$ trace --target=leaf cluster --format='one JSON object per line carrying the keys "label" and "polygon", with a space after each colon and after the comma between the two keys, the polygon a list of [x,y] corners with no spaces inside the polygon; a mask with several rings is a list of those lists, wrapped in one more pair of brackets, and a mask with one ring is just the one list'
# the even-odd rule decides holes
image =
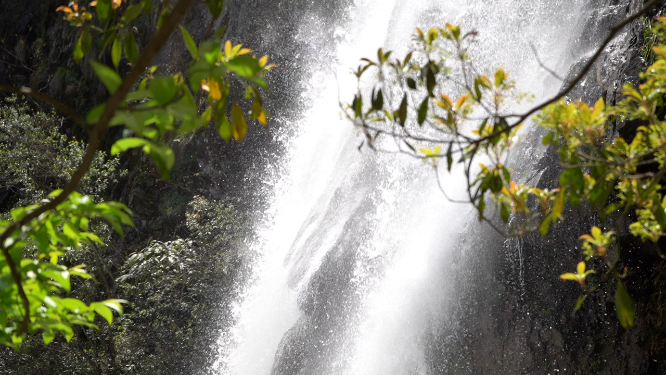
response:
{"label": "leaf cluster", "polygon": [[[95,198],[77,192],[77,188],[84,187],[87,175],[97,194],[105,188],[106,180],[95,181],[101,161],[98,150],[110,126],[123,126],[123,138],[114,142],[111,148],[111,157],[138,147],[152,158],[159,175],[168,179],[176,157],[168,142],[176,136],[191,133],[213,123],[224,140],[243,140],[247,132],[248,119],[267,125],[267,115],[263,107],[261,91],[268,88],[263,76],[275,66],[268,64],[268,57],[256,58],[248,48],[220,40],[221,31],[212,39],[197,44],[184,27],[179,29],[193,60],[186,71],[160,75],[156,66],[150,67],[150,62],[166,42],[194,0],[165,1],[155,4],[150,0],[96,0],[83,7],[82,1],[75,0],[57,9],[70,25],[79,29],[73,56],[74,62],[80,62],[95,49],[100,50],[98,58],[89,57],[93,72],[111,96],[84,116],[75,115],[75,120],[85,128],[89,137],[85,151],[81,142],[70,142],[71,153],[63,157],[69,164],[50,164],[60,170],[52,174],[67,177],[53,185],[62,185],[37,204],[17,207],[11,210],[11,219],[0,221],[0,343],[16,348],[30,335],[41,332],[47,345],[61,332],[69,342],[73,336],[73,324],[96,328],[95,315],[100,315],[111,324],[114,310],[122,314],[123,299],[87,303],[67,296],[71,289],[72,276],[90,278],[83,265],[65,268],[60,262],[65,252],[78,249],[85,245],[104,246],[102,238],[92,230],[105,222],[119,235],[123,235],[126,226],[133,227],[131,210],[119,202],[95,203]],[[0,151],[7,154],[9,177],[17,169],[17,181],[30,181],[27,176],[36,172],[34,166],[45,167],[27,158],[20,162],[21,152],[10,144],[16,134],[6,131],[0,144]],[[153,13],[159,14],[156,30],[143,51],[134,37],[134,22]],[[3,85],[2,90],[43,100],[70,116],[76,113],[54,99],[24,87],[16,88]],[[245,88],[245,97],[252,104],[247,112],[238,102],[229,103],[232,82]],[[46,137],[27,138],[38,146],[57,149],[48,139],[60,144],[68,140],[55,133],[46,132]],[[207,0],[207,5],[213,17],[211,25],[220,17],[224,8],[224,0]],[[17,112],[3,109],[2,130],[13,129],[5,123],[6,112],[15,117]],[[123,56],[133,69],[124,75],[120,68]],[[106,52],[110,54],[111,66],[103,63]],[[39,196],[42,191],[35,187],[33,193],[23,195]],[[233,230],[232,226],[211,229]],[[21,123],[14,118],[10,124]],[[59,152],[52,158],[58,160]]]}
{"label": "leaf cluster", "polygon": [[[604,284],[616,279],[616,307],[620,322],[626,329],[634,325],[632,300],[621,282],[628,272],[619,273],[623,265],[621,248],[615,234],[627,233],[654,244],[655,253],[663,257],[657,244],[666,231],[666,199],[662,187],[666,170],[666,123],[663,113],[666,84],[666,46],[659,44],[652,47],[656,59],[641,75],[641,85],[624,84],[623,98],[616,106],[607,106],[601,98],[594,105],[562,98],[542,107],[531,119],[546,130],[542,143],[558,154],[561,168],[557,189],[542,189],[513,177],[513,171],[505,164],[519,137],[518,129],[536,110],[520,114],[511,114],[511,108],[526,96],[517,91],[507,72],[500,68],[490,74],[478,71],[468,53],[469,43],[477,36],[475,32],[462,33],[458,26],[448,24],[443,28],[432,28],[427,33],[417,29],[414,46],[403,60],[390,60],[390,52],[379,51],[377,60],[365,59],[355,73],[359,80],[359,90],[351,104],[341,104],[346,115],[365,135],[364,143],[373,149],[402,152],[431,163],[436,170],[443,163],[448,171],[460,164],[467,179],[467,202],[474,205],[480,218],[504,234],[512,236],[535,232],[546,235],[554,225],[566,218],[566,208],[587,204],[597,212],[602,223],[591,228],[591,233],[580,236],[587,262],[594,257],[602,259],[599,270],[587,270],[585,261],[579,263],[577,273],[563,273],[562,280],[576,280],[585,289],[575,308],[580,308],[586,297]],[[617,123],[623,126],[635,126],[635,136],[626,139],[613,132]],[[665,17],[652,29],[659,34],[655,40],[663,40]],[[585,284],[587,276],[595,272],[603,274],[591,287]],[[360,90],[369,82],[372,88],[369,94]],[[495,210],[486,210],[487,202],[493,202]],[[362,82],[368,72],[376,72],[374,76]],[[505,223],[504,227],[497,226],[498,219]]]}

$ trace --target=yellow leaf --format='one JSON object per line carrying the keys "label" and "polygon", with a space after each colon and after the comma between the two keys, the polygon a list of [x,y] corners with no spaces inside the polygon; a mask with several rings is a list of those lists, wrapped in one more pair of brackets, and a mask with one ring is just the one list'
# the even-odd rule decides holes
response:
{"label": "yellow leaf", "polygon": [[220,85],[217,80],[213,79],[212,79],[208,82],[209,92],[211,96],[215,101],[219,101],[222,97],[222,93],[221,90]]}
{"label": "yellow leaf", "polygon": [[580,276],[581,275],[585,274],[586,265],[585,262],[582,261],[578,263],[577,268],[577,272]]}
{"label": "yellow leaf", "polygon": [[266,126],[267,124],[267,120],[266,115],[264,111],[262,111],[257,118],[257,119],[262,125]]}
{"label": "yellow leaf", "polygon": [[112,9],[116,10],[118,8],[122,5],[122,0],[112,0]]}
{"label": "yellow leaf", "polygon": [[266,65],[268,60],[268,56],[263,56],[258,62],[260,67],[262,67],[262,68]]}
{"label": "yellow leaf", "polygon": [[599,100],[595,103],[592,115],[594,116],[592,117],[597,117],[604,112],[605,104],[603,98],[599,98]]}
{"label": "yellow leaf", "polygon": [[95,6],[97,5],[97,1],[92,1],[89,5],[89,6],[93,7],[91,6]]}
{"label": "yellow leaf", "polygon": [[227,57],[231,56],[232,52],[232,46],[231,41],[227,41],[224,48],[225,54]]}
{"label": "yellow leaf", "polygon": [[240,50],[241,50],[242,44],[238,44],[232,48],[232,53],[235,57],[236,56],[238,55]]}
{"label": "yellow leaf", "polygon": [[234,102],[232,109],[231,123],[232,129],[232,134],[235,139],[239,141],[243,140],[246,134],[247,130],[247,123],[244,115],[242,109],[238,106],[237,102]]}
{"label": "yellow leaf", "polygon": [[238,53],[238,55],[244,55],[252,52],[252,50],[248,48],[245,48],[241,49]]}
{"label": "yellow leaf", "polygon": [[58,6],[60,7],[56,8],[56,11],[62,11],[67,13],[71,13],[74,11],[70,8],[65,6]]}
{"label": "yellow leaf", "polygon": [[577,280],[576,274],[570,273],[567,273],[560,275],[560,277],[563,280]]}
{"label": "yellow leaf", "polygon": [[469,95],[463,95],[457,100],[456,104],[456,108],[460,108],[465,102],[469,97]]}
{"label": "yellow leaf", "polygon": [[449,107],[451,107],[452,103],[451,98],[444,94],[440,94],[440,98],[442,99],[443,104],[444,104]]}

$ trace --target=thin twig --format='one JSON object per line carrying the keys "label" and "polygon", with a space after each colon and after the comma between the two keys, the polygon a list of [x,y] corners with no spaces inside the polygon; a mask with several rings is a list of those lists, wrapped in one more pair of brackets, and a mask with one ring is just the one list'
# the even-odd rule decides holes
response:
{"label": "thin twig", "polygon": [[518,120],[507,128],[502,130],[497,131],[487,136],[477,139],[474,143],[482,143],[510,130],[520,125],[525,120],[535,113],[548,106],[558,101],[570,93],[580,81],[584,78],[596,61],[602,54],[606,47],[625,26],[647,13],[658,3],[663,0],[649,0],[638,12],[615,25],[611,28],[609,34],[595,53],[588,61],[576,77],[558,94],[552,98],[532,108],[520,116]]}
{"label": "thin twig", "polygon": [[530,47],[533,53],[535,58],[540,66],[542,68],[545,70],[555,78],[561,81],[565,80],[554,71],[545,65],[540,59],[538,55],[538,53],[533,43],[530,43]]}

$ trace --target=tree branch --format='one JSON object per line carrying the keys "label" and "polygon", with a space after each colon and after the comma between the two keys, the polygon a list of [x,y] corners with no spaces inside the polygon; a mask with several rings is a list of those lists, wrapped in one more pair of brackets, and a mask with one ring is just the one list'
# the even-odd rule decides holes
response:
{"label": "tree branch", "polygon": [[508,131],[518,126],[529,117],[540,110],[556,102],[571,92],[575,87],[585,76],[590,70],[596,61],[601,55],[607,46],[624,27],[650,11],[653,7],[663,0],[650,0],[636,13],[611,27],[609,34],[595,53],[588,61],[576,77],[562,90],[554,97],[534,107],[519,117],[518,120],[507,128],[493,133],[487,136],[477,139],[473,143],[479,144]]}
{"label": "tree branch", "polygon": [[15,232],[19,230],[25,225],[42,214],[54,209],[68,197],[77,187],[80,181],[89,169],[101,142],[105,136],[109,123],[115,112],[121,105],[132,87],[162,48],[194,0],[179,0],[169,16],[164,21],[161,28],[156,31],[132,70],[124,79],[117,92],[107,100],[105,109],[97,125],[90,133],[86,152],[81,163],[66,186],[59,195],[53,198],[49,203],[42,205],[8,227],[0,235],[0,244],[2,252],[6,259],[14,280],[17,285],[20,296],[26,309],[20,332],[27,332],[30,321],[29,301],[23,288],[21,278],[16,264],[9,255],[9,249],[4,245],[5,241]]}
{"label": "tree branch", "polygon": [[31,97],[46,102],[56,109],[69,117],[86,130],[91,131],[92,129],[90,125],[75,111],[64,104],[49,96],[32,90],[31,88],[24,86],[18,87],[2,84],[0,84],[0,90],[9,92],[20,95]]}

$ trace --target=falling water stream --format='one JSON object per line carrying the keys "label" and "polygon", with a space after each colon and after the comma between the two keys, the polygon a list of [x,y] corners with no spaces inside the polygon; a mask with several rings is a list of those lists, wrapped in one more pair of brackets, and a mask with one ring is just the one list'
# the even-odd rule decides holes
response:
{"label": "falling water stream", "polygon": [[[583,0],[355,0],[339,9],[339,23],[323,45],[336,58],[322,63],[313,57],[309,66],[302,117],[293,121],[294,132],[284,143],[288,153],[283,160],[283,172],[273,182],[272,205],[258,229],[258,239],[250,246],[253,255],[252,276],[235,304],[235,324],[219,338],[219,357],[214,369],[219,373],[244,375],[277,374],[427,374],[432,360],[426,356],[429,339],[454,323],[448,316],[455,301],[454,276],[464,265],[465,249],[460,246],[462,236],[477,236],[467,226],[475,219],[469,207],[448,202],[437,186],[432,168],[410,158],[356,149],[361,140],[349,123],[341,119],[338,99],[350,100],[357,84],[349,73],[361,57],[372,56],[383,46],[403,56],[416,27],[426,28],[450,22],[479,31],[479,41],[472,51],[480,66],[503,67],[517,80],[519,88],[537,95],[537,100],[555,92],[558,85],[536,62],[531,43],[542,61],[563,75],[571,62],[564,51],[576,30]],[[317,16],[300,20],[298,39],[320,38]],[[461,173],[443,176],[445,188],[454,196],[465,188]]]}

